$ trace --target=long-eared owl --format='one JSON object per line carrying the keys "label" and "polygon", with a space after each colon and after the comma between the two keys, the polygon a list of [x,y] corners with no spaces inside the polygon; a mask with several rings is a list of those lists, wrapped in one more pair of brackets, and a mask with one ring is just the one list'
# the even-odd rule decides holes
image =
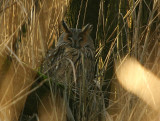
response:
{"label": "long-eared owl", "polygon": [[71,107],[74,117],[76,117],[77,121],[82,119],[82,115],[86,115],[85,112],[79,111],[81,112],[77,113],[75,107],[76,109],[78,105],[79,107],[77,108],[82,108],[83,106],[83,110],[88,110],[87,107],[87,100],[88,100],[86,95],[89,95],[88,89],[92,86],[94,77],[95,65],[95,49],[93,41],[90,35],[90,33],[92,30],[92,25],[88,24],[81,29],[69,28],[66,23],[63,20],[62,23],[63,32],[59,38],[55,48],[49,50],[44,62],[43,67],[43,72],[47,72],[49,77],[51,80],[53,88],[54,88],[54,86],[58,84],[63,86],[65,89],[69,90],[67,94],[68,98],[72,98],[75,102],[71,104],[69,104]]}

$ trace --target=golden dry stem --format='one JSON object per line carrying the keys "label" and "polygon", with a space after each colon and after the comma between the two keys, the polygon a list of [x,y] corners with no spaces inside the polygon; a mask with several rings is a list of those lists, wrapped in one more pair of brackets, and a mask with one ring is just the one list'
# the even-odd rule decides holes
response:
{"label": "golden dry stem", "polygon": [[36,1],[32,0],[22,0],[18,1],[12,0],[10,1],[2,0],[0,4],[0,46],[0,120],[5,121],[14,121],[18,120],[20,114],[24,106],[25,101],[29,90],[30,90],[31,85],[35,80],[36,72],[32,70],[38,70],[38,69],[47,50],[49,45],[55,40],[56,40],[58,36],[59,26],[59,21],[61,21],[63,17],[64,10],[67,3],[67,1],[51,0]]}

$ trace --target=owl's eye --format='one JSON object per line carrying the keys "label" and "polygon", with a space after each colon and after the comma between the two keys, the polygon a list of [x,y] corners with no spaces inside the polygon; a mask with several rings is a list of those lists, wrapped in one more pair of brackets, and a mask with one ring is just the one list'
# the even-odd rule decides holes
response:
{"label": "owl's eye", "polygon": [[73,40],[70,36],[68,39],[71,43]]}
{"label": "owl's eye", "polygon": [[79,42],[83,41],[83,38],[81,38],[78,40]]}

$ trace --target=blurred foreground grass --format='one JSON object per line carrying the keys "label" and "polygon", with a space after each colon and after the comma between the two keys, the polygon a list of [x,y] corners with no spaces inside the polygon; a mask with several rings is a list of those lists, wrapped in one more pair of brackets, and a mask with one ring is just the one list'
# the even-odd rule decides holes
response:
{"label": "blurred foreground grass", "polygon": [[[37,72],[45,55],[47,50],[52,46],[54,46],[61,32],[59,23],[64,17],[69,1],[49,0],[1,0],[0,3],[0,75],[0,120],[5,121],[9,121],[18,120],[28,94],[35,90],[30,90],[31,85],[34,83]],[[121,26],[122,20],[118,17],[116,26],[113,31],[105,26],[109,18],[103,18],[103,1],[101,2],[99,16],[102,12],[102,18],[106,20],[102,25],[104,31],[103,32],[107,30],[110,34],[108,38],[103,37],[104,41],[97,37],[98,46],[97,49],[97,68],[101,71],[97,71],[97,76],[99,80],[103,80],[105,76],[104,73],[109,68],[108,63],[111,56],[113,60],[121,61],[122,57],[131,56],[135,57],[143,66],[151,71],[158,77],[160,77],[160,42],[159,33],[160,29],[159,18],[159,1],[154,0],[150,4],[145,3],[145,8],[147,5],[147,15],[149,15],[145,24],[143,22],[143,13],[142,9],[145,1],[139,0],[133,2],[130,0],[127,11],[125,13],[122,17],[124,23]],[[117,81],[115,74],[111,80],[111,87],[109,100],[109,105],[106,109],[106,121],[117,121],[121,120],[126,121],[157,121],[156,117],[159,113],[146,105],[143,101],[124,89],[122,87]],[[44,98],[39,109],[39,114],[40,121],[44,121],[48,120],[55,121],[66,120],[62,115],[66,113],[64,110],[65,106],[61,105],[61,101],[56,98],[54,103],[50,103],[50,98]],[[53,106],[58,106],[57,110],[51,110]],[[110,48],[108,53],[105,52],[105,47]],[[107,46],[108,41],[112,43],[110,47]],[[123,45],[125,35],[126,43]],[[127,51],[123,51],[126,46],[127,46]],[[121,10],[117,14],[121,14]],[[46,97],[50,97],[50,95],[46,95]],[[116,36],[112,36],[116,33]],[[113,57],[110,55],[113,54]]]}

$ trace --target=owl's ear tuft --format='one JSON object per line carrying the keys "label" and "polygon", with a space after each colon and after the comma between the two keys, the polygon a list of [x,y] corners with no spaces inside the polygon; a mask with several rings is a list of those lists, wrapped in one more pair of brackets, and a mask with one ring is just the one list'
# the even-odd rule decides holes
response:
{"label": "owl's ear tuft", "polygon": [[89,24],[88,24],[82,28],[82,33],[85,34],[90,34],[93,29],[93,26]]}
{"label": "owl's ear tuft", "polygon": [[60,23],[62,23],[62,28],[65,33],[71,33],[70,29],[64,21],[64,20]]}

